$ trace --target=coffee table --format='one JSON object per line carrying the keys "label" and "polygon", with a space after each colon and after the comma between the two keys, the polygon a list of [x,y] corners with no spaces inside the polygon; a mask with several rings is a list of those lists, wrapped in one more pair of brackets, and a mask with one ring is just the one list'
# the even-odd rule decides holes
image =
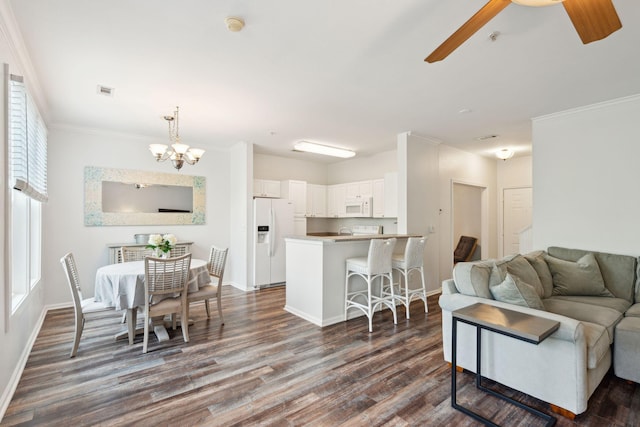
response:
{"label": "coffee table", "polygon": [[452,407],[470,416],[486,425],[493,426],[498,426],[488,419],[456,403],[457,339],[457,323],[462,322],[476,327],[476,388],[515,405],[546,420],[549,427],[555,425],[556,419],[552,416],[508,397],[482,385],[481,362],[482,338],[482,330],[486,330],[537,345],[558,329],[561,324],[556,321],[516,311],[481,303],[477,303],[452,312],[452,338],[451,397]]}

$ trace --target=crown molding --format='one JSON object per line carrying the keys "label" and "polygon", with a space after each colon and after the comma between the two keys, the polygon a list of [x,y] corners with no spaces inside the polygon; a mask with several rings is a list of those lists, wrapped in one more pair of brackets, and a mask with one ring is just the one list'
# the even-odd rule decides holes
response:
{"label": "crown molding", "polygon": [[[4,37],[10,52],[17,64],[9,64],[9,71],[24,76],[29,92],[37,106],[40,114],[45,122],[49,123],[49,111],[43,90],[23,39],[22,34],[14,14],[9,0],[0,0],[0,32]],[[12,70],[15,66],[17,70]]]}

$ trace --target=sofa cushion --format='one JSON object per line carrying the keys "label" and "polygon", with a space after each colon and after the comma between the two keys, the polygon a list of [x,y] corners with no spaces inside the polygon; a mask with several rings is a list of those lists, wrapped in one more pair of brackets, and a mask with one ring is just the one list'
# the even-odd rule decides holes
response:
{"label": "sofa cushion", "polygon": [[622,314],[623,314],[633,305],[626,300],[621,298],[609,297],[585,296],[564,296],[558,295],[553,297],[553,299],[560,299],[572,301],[606,307],[614,309]]}
{"label": "sofa cushion", "polygon": [[637,303],[633,305],[625,312],[625,316],[628,317],[640,317],[640,303]]}
{"label": "sofa cushion", "polygon": [[590,253],[584,256],[575,262],[560,259],[547,255],[545,258],[552,274],[553,282],[553,295],[574,295],[597,296],[613,296],[605,286],[599,267],[594,255]]}
{"label": "sofa cushion", "polygon": [[[491,273],[499,276],[500,283],[505,280],[507,273],[517,277],[521,280],[534,288],[534,289],[540,298],[544,295],[544,289],[536,271],[526,259],[521,255],[515,255],[496,262],[496,267],[498,270]],[[491,286],[497,283],[490,283]]]}
{"label": "sofa cushion", "polygon": [[611,308],[592,305],[574,301],[559,299],[553,297],[543,300],[546,311],[566,316],[584,322],[590,322],[604,327],[607,331],[610,345],[613,342],[615,325],[624,317],[621,313]]}
{"label": "sofa cushion", "polygon": [[593,253],[598,263],[605,285],[610,292],[619,298],[623,298],[633,303],[634,301],[634,289],[636,294],[636,302],[640,302],[640,289],[637,288],[637,274],[638,259],[631,256],[575,249],[571,249],[556,247],[548,247],[548,254],[554,257],[570,261],[576,261],[588,253]]}
{"label": "sofa cushion", "polygon": [[597,367],[600,361],[607,353],[610,347],[608,335],[605,328],[599,325],[588,322],[582,322],[584,327],[586,344],[587,346],[587,365],[588,369],[593,369]]}
{"label": "sofa cushion", "polygon": [[533,286],[525,282],[516,276],[513,276],[508,272],[504,281],[499,284],[490,287],[490,290],[495,300],[503,302],[541,310],[545,310],[544,306],[537,292]]}
{"label": "sofa cushion", "polygon": [[536,251],[523,255],[524,257],[531,265],[535,270],[538,276],[544,291],[543,298],[547,298],[551,296],[553,289],[553,285],[552,276],[547,263],[544,258],[547,252],[543,251]]}
{"label": "sofa cushion", "polygon": [[453,270],[453,276],[458,292],[464,295],[472,296],[476,296],[488,299],[493,299],[489,289],[489,283],[493,262],[457,262]]}

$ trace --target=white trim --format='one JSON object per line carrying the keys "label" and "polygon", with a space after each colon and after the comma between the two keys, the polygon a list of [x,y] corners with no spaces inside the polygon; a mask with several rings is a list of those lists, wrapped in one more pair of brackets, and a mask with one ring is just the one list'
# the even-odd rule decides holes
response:
{"label": "white trim", "polygon": [[423,139],[435,145],[440,145],[444,141],[439,140],[435,138],[419,134],[414,131],[409,131],[404,133],[406,133],[406,135]]}
{"label": "white trim", "polygon": [[635,94],[637,95],[632,95],[614,99],[579,107],[558,112],[533,118],[531,122],[536,122],[548,120],[576,114],[587,111],[599,109],[604,107],[616,105],[625,103],[630,102],[634,102],[640,99],[640,94]]}
{"label": "white trim", "polygon": [[0,420],[1,422],[15,392],[27,362],[33,346],[43,325],[48,310],[54,308],[54,306],[45,306],[43,309],[35,327],[27,343],[24,347],[17,364],[0,399]]}
{"label": "white trim", "polygon": [[9,1],[0,1],[0,31],[5,37],[9,49],[12,56],[16,58],[19,71],[26,79],[26,83],[44,121],[48,123],[49,113],[48,106],[44,96],[43,90],[34,68],[19,27]]}
{"label": "white trim", "polygon": [[484,184],[461,180],[452,178],[450,185],[450,204],[449,208],[450,212],[450,223],[449,238],[451,242],[451,256],[453,259],[453,252],[457,244],[454,240],[453,236],[454,234],[454,188],[455,184],[465,185],[475,187],[481,189],[481,235],[479,240],[479,244],[481,249],[481,259],[485,259],[489,257],[489,247],[490,231],[489,219],[490,211],[489,203],[490,199],[490,189],[488,185]]}
{"label": "white trim", "polygon": [[[77,133],[95,136],[106,136],[121,139],[129,139],[136,140],[147,143],[158,143],[161,139],[161,142],[166,144],[166,138],[155,137],[151,136],[131,133],[119,132],[106,129],[77,126],[63,123],[55,123],[47,126],[49,133],[52,131],[57,131]],[[198,142],[198,144],[206,147],[207,151],[226,152],[230,152],[230,147],[209,146],[206,142]],[[191,141],[191,143],[196,143],[195,141]]]}

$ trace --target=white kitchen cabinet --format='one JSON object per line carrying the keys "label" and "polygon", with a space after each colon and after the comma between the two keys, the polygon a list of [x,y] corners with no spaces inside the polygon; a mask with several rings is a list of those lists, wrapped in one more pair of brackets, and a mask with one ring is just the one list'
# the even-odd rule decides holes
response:
{"label": "white kitchen cabinet", "polygon": [[253,179],[253,193],[254,197],[260,197],[279,198],[281,194],[281,188],[280,181],[259,179]]}
{"label": "white kitchen cabinet", "polygon": [[307,181],[291,180],[280,181],[280,190],[281,197],[292,201],[294,205],[294,215],[303,217],[306,215],[307,201]]}
{"label": "white kitchen cabinet", "polygon": [[372,181],[372,191],[373,217],[380,218],[385,217],[385,179],[377,179]]}
{"label": "white kitchen cabinet", "polygon": [[348,183],[346,185],[346,198],[349,199],[359,198],[366,197],[372,197],[373,191],[372,180],[363,181]]}
{"label": "white kitchen cabinet", "polygon": [[329,185],[327,188],[327,216],[331,218],[341,218],[346,216],[345,206],[346,194],[346,184],[338,184],[334,185]]}
{"label": "white kitchen cabinet", "polygon": [[327,186],[315,184],[307,184],[307,192],[306,215],[308,217],[327,217]]}
{"label": "white kitchen cabinet", "polygon": [[[398,176],[397,172],[384,173],[384,217],[389,218],[396,218],[398,215]],[[375,204],[374,207],[375,210]]]}

